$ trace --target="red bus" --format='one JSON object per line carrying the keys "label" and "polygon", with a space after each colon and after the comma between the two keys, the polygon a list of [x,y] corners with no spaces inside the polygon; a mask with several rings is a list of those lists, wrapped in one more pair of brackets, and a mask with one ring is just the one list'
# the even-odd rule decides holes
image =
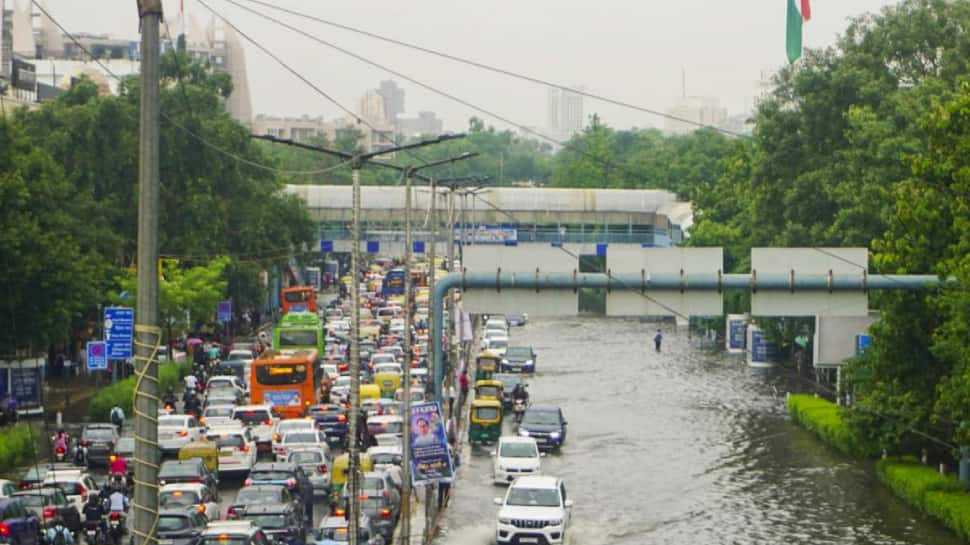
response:
{"label": "red bus", "polygon": [[290,312],[311,312],[316,313],[317,309],[316,292],[315,288],[311,286],[296,286],[282,289],[280,297],[282,309],[282,314],[286,314]]}

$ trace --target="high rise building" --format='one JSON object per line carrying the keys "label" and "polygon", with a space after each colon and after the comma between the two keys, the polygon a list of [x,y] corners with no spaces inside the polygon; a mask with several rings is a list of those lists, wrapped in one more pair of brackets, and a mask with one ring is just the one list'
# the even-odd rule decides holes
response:
{"label": "high rise building", "polygon": [[384,120],[393,124],[401,114],[405,112],[405,91],[399,87],[395,81],[391,80],[380,81],[380,85],[376,92],[383,98],[383,110]]}
{"label": "high rise building", "polygon": [[[568,91],[555,87],[550,87],[547,91],[547,127],[549,134],[557,138],[567,139],[575,133],[582,131],[584,124],[583,97],[581,94]],[[575,89],[582,90],[578,85]]]}
{"label": "high rise building", "polygon": [[684,97],[665,112],[671,117],[665,118],[664,125],[664,133],[670,135],[687,134],[702,126],[711,126],[718,127],[728,119],[727,109],[720,106],[718,99],[707,97]]}
{"label": "high rise building", "polygon": [[438,118],[434,112],[426,111],[420,111],[416,118],[409,118],[399,117],[397,120],[397,127],[398,133],[406,137],[412,137],[420,135],[431,135],[435,136],[440,135],[443,131],[443,124],[442,120]]}
{"label": "high rise building", "polygon": [[555,87],[549,87],[547,91],[547,128],[554,133],[558,133],[560,128],[559,122],[560,110],[560,89]]}
{"label": "high rise building", "polygon": [[13,52],[13,39],[12,35],[13,15],[13,10],[6,10],[5,0],[0,0],[0,83],[6,84],[10,81]]}
{"label": "high rise building", "polygon": [[382,125],[386,124],[388,120],[385,116],[385,103],[381,94],[375,90],[369,90],[359,99],[358,104],[357,114],[369,123],[373,125]]}

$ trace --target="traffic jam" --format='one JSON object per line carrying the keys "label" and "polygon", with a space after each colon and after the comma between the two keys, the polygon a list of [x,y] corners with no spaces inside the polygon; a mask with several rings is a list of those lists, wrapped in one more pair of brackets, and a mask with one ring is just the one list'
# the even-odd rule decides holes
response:
{"label": "traffic jam", "polygon": [[[448,414],[434,402],[428,367],[429,298],[427,261],[412,263],[412,361],[405,361],[404,270],[397,261],[377,258],[360,279],[360,415],[357,438],[350,437],[350,277],[341,278],[340,293],[323,303],[313,287],[285,288],[281,294],[282,314],[274,327],[249,340],[222,347],[201,340],[188,350],[193,372],[185,376],[183,391],[164,391],[158,417],[157,442],[163,457],[158,473],[159,513],[156,527],[160,545],[324,545],[349,541],[348,445],[354,439],[360,448],[358,490],[360,510],[358,544],[383,545],[392,542],[402,513],[403,474],[404,388],[408,388],[412,405],[412,483],[430,475],[450,485],[460,431],[472,446],[472,456],[481,444],[494,458],[493,482],[508,487],[497,512],[495,537],[498,543],[562,543],[571,507],[562,481],[541,474],[542,457],[561,448],[566,439],[566,422],[560,408],[530,402],[525,379],[536,370],[538,356],[531,347],[512,344],[510,328],[526,324],[526,315],[484,317],[479,353],[455,371],[455,386],[448,388]],[[111,411],[111,422],[85,424],[75,438],[60,429],[52,438],[53,461],[31,465],[18,481],[0,481],[0,542],[27,545],[119,544],[132,540],[127,517],[132,510],[134,437],[117,408]],[[437,422],[448,461],[427,464],[419,453],[432,450],[422,443],[428,422]],[[410,366],[410,384],[404,384],[404,366]],[[436,414],[413,416],[423,406]]]}

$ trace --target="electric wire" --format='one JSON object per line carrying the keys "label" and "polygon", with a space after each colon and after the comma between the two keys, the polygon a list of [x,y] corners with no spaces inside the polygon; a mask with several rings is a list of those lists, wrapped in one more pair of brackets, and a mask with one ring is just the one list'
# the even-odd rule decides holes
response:
{"label": "electric wire", "polygon": [[[541,79],[537,77],[523,74],[477,61],[464,58],[431,48],[380,35],[376,33],[325,19],[279,6],[259,0],[243,0],[298,17],[317,22],[354,33],[434,56],[513,78],[544,86],[550,87],[606,103],[698,127],[713,130],[730,136],[746,138],[747,135],[706,124],[605,96]],[[239,5],[235,0],[227,0],[234,4]]]}
{"label": "electric wire", "polygon": [[[163,111],[159,113],[162,119],[183,132],[201,144],[233,160],[251,167],[287,175],[310,175],[326,173],[337,169],[346,165],[342,164],[325,169],[308,171],[294,171],[281,169],[258,163],[242,157],[215,144],[179,123]],[[47,18],[76,46],[82,51],[108,75],[120,83],[124,83],[125,79],[114,72],[87,48],[40,4],[38,0],[31,0],[32,5],[36,8]]]}

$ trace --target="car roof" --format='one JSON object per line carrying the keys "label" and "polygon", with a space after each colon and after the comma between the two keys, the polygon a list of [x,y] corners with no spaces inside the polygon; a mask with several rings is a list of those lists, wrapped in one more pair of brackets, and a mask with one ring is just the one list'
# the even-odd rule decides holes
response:
{"label": "car roof", "polygon": [[160,492],[171,491],[197,491],[201,489],[205,486],[203,483],[172,483],[161,486],[159,490]]}
{"label": "car roof", "polygon": [[251,472],[266,471],[295,471],[298,467],[296,464],[287,462],[262,462],[253,466]]}
{"label": "car roof", "polygon": [[403,419],[401,415],[378,415],[372,416],[367,419],[368,423],[384,423],[403,422]]}
{"label": "car roof", "polygon": [[270,514],[285,513],[293,511],[293,505],[290,503],[263,503],[256,505],[248,506],[246,510],[246,515],[259,514]]}
{"label": "car roof", "polygon": [[550,476],[538,475],[519,476],[513,483],[512,486],[516,487],[523,486],[521,487],[548,489],[554,489],[558,487],[558,478]]}
{"label": "car roof", "polygon": [[398,445],[390,446],[392,445],[386,445],[384,446],[374,446],[367,449],[367,454],[402,454],[402,446]]}
{"label": "car roof", "polygon": [[525,443],[536,444],[536,440],[532,437],[512,436],[501,436],[500,439],[500,443],[508,443],[512,444],[516,443],[525,444]]}
{"label": "car roof", "polygon": [[238,405],[234,407],[237,412],[246,411],[265,410],[269,411],[273,410],[271,406],[267,404],[262,404],[258,405]]}
{"label": "car roof", "polygon": [[203,464],[203,460],[199,458],[191,458],[193,459],[179,460],[164,460],[161,467],[183,465],[189,465],[198,466]]}
{"label": "car roof", "polygon": [[201,535],[206,536],[217,535],[225,533],[231,533],[251,535],[255,533],[259,529],[249,520],[243,520],[223,521],[222,520],[209,522],[207,527],[202,531]]}
{"label": "car roof", "polygon": [[226,433],[237,433],[242,434],[246,428],[240,423],[234,424],[230,422],[225,423],[220,423],[207,429],[206,436],[210,435]]}

